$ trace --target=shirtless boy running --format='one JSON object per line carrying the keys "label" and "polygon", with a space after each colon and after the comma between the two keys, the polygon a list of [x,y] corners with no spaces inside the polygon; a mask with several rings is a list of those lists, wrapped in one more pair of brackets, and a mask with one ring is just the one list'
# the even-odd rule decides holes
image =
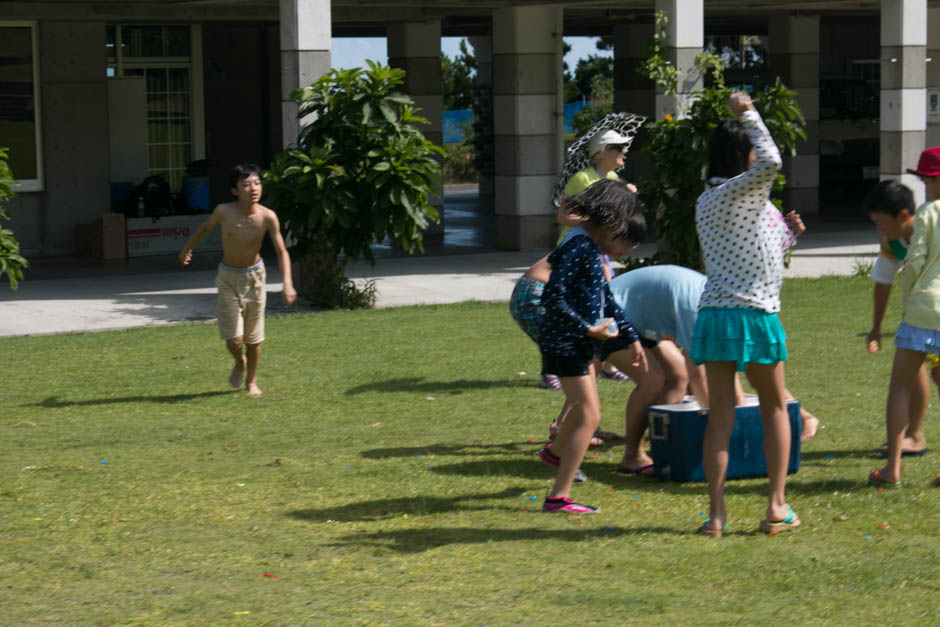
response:
{"label": "shirtless boy running", "polygon": [[[261,391],[255,383],[261,345],[264,338],[264,316],[266,301],[264,264],[259,253],[265,233],[269,234],[274,245],[283,282],[282,301],[289,306],[295,302],[296,294],[292,284],[290,259],[280,231],[279,221],[275,213],[259,203],[262,194],[261,171],[257,165],[245,164],[234,167],[231,177],[232,192],[237,201],[218,205],[209,219],[196,230],[179,254],[182,265],[188,265],[192,258],[192,248],[219,224],[222,229],[223,258],[218,268],[216,283],[218,290],[218,322],[220,334],[235,361],[228,383],[235,389],[240,388],[244,374],[246,393],[251,396],[261,396]],[[244,356],[242,350],[243,342],[245,346]]]}

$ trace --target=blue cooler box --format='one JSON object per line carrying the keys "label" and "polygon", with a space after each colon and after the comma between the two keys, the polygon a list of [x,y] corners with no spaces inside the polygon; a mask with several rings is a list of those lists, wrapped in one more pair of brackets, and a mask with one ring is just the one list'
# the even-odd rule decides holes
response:
{"label": "blue cooler box", "polygon": [[[648,411],[649,432],[655,477],[681,482],[705,480],[702,458],[702,448],[709,410],[701,408],[693,399],[682,403],[651,406]],[[730,439],[727,479],[767,476],[766,462],[763,450],[763,426],[756,395],[747,395],[746,404],[736,408],[735,423]],[[788,474],[797,472],[800,462],[802,426],[799,401],[794,400],[786,402],[791,428],[791,444]]]}

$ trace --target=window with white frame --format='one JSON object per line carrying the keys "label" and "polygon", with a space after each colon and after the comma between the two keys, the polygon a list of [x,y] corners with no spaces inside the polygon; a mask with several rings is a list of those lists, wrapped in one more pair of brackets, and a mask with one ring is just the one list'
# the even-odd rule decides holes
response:
{"label": "window with white frame", "polygon": [[0,145],[9,149],[9,164],[19,184],[15,191],[42,191],[41,138],[39,102],[38,46],[35,22],[0,22]]}
{"label": "window with white frame", "polygon": [[188,163],[204,157],[203,127],[201,99],[200,44],[198,27],[186,25],[114,25],[107,28],[108,76],[139,76],[145,79],[147,104],[148,169],[150,174],[162,176],[174,189],[179,189]]}

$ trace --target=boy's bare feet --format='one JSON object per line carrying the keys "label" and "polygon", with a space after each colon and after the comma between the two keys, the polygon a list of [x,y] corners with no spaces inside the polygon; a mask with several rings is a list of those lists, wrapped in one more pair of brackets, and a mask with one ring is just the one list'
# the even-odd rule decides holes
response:
{"label": "boy's bare feet", "polygon": [[235,389],[239,389],[242,384],[242,379],[245,367],[246,361],[244,357],[241,357],[241,359],[237,360],[230,374],[229,381],[230,386]]}
{"label": "boy's bare feet", "polygon": [[615,470],[622,474],[635,474],[641,476],[653,476],[654,472],[653,470],[654,464],[652,459],[644,452],[639,456],[625,456]]}
{"label": "boy's bare feet", "polygon": [[247,382],[246,385],[246,395],[255,397],[262,395],[262,392],[254,382]]}
{"label": "boy's bare feet", "polygon": [[805,410],[801,410],[802,430],[801,441],[807,441],[815,436],[819,425],[819,420],[812,414]]}
{"label": "boy's bare feet", "polygon": [[[902,456],[922,456],[926,450],[926,440],[919,440],[906,436],[905,436],[902,442]],[[888,456],[888,445],[886,443],[877,449],[877,452],[883,456]]]}

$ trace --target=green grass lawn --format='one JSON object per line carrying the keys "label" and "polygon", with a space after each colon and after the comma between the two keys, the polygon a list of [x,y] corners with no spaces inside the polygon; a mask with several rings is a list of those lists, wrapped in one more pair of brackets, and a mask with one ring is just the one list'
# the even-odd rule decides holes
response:
{"label": "green grass lawn", "polygon": [[[694,534],[708,505],[704,486],[613,474],[622,449],[591,450],[583,466],[592,481],[574,488],[574,496],[603,509],[598,516],[549,515],[537,511],[554,475],[536,456],[563,396],[537,388],[538,351],[510,319],[506,305],[484,303],[270,317],[258,381],[265,396],[254,400],[226,388],[229,361],[214,326],[199,324],[114,332],[0,340],[4,366],[0,396],[0,473],[0,600],[4,624],[445,624],[454,625],[563,624],[936,624],[940,604],[940,490],[932,482],[940,467],[940,422],[934,394],[928,420],[929,455],[904,461],[903,489],[879,491],[866,485],[867,474],[882,463],[870,452],[884,441],[884,403],[893,351],[889,337],[881,354],[870,356],[863,349],[871,314],[871,282],[864,278],[789,279],[784,286],[782,319],[789,336],[788,386],[825,426],[804,448],[800,470],[788,482],[789,501],[805,523],[795,532],[769,538],[755,531],[765,507],[766,479],[729,482],[729,533],[719,541]],[[604,428],[623,433],[622,412],[632,383],[600,381]],[[893,329],[900,316],[894,301],[884,328]]]}

